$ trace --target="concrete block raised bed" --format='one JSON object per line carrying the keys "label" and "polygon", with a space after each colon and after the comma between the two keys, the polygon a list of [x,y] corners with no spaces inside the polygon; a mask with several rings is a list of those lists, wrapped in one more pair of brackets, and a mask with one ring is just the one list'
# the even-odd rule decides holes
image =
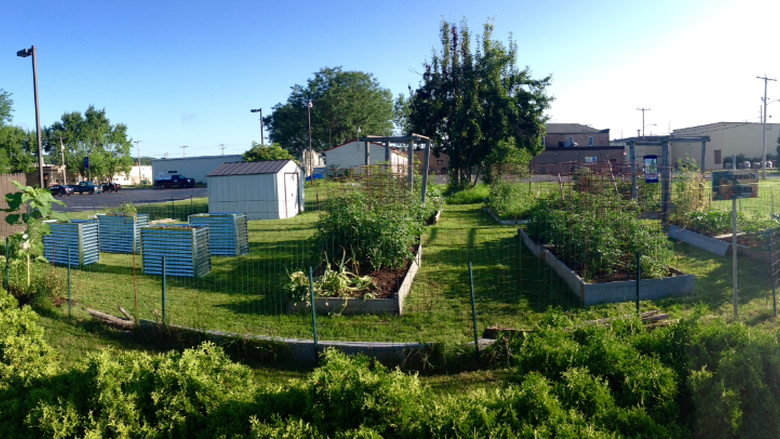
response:
{"label": "concrete block raised bed", "polygon": [[[674,239],[688,243],[696,247],[720,256],[732,255],[731,234],[726,234],[715,237],[709,237],[675,226],[669,226],[668,236]],[[753,260],[770,263],[771,259],[769,252],[737,244],[738,255]]]}
{"label": "concrete block raised bed", "polygon": [[[315,297],[315,309],[318,314],[323,314],[335,313],[344,315],[361,314],[385,314],[402,315],[405,298],[409,293],[414,279],[421,265],[422,259],[422,246],[420,243],[415,257],[405,275],[398,291],[393,298],[364,299],[360,298],[331,298]],[[288,306],[288,312],[293,313],[309,309],[307,302],[291,302]]]}
{"label": "concrete block raised bed", "polygon": [[[521,237],[526,246],[539,258],[548,264],[564,281],[575,295],[586,305],[593,305],[603,303],[611,303],[635,300],[636,296],[636,280],[598,283],[587,283],[576,273],[565,265],[551,253],[533,241],[524,231],[520,230]],[[670,267],[674,276],[660,279],[640,279],[640,300],[654,300],[669,296],[688,294],[694,292],[695,279],[694,275],[687,275],[675,269]]]}
{"label": "concrete block raised bed", "polygon": [[672,225],[667,229],[667,234],[670,238],[687,243],[701,249],[720,256],[724,256],[729,252],[730,244],[720,240],[702,235],[682,228]]}

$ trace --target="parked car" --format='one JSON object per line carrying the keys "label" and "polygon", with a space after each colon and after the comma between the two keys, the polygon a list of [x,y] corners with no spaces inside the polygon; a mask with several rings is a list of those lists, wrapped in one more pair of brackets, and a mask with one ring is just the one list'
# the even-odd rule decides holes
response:
{"label": "parked car", "polygon": [[174,174],[169,176],[168,178],[161,178],[154,181],[154,186],[161,188],[189,188],[194,187],[195,181],[191,178],[187,178],[183,176],[178,174]]}
{"label": "parked car", "polygon": [[69,186],[59,185],[53,185],[48,187],[49,191],[51,192],[53,196],[63,196],[67,195],[68,196],[72,195],[74,191],[73,187]]}
{"label": "parked car", "polygon": [[119,183],[109,182],[108,183],[104,183],[101,185],[104,192],[109,192],[114,191],[112,192],[117,192],[121,189],[121,185]]}
{"label": "parked car", "polygon": [[84,194],[85,192],[91,194],[100,193],[104,192],[102,186],[96,185],[91,182],[81,182],[76,186],[72,186],[74,193]]}

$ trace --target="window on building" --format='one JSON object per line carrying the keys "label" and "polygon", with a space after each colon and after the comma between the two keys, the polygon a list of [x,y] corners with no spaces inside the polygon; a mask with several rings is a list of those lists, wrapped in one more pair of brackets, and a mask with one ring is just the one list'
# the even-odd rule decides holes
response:
{"label": "window on building", "polygon": [[592,136],[589,136],[588,139],[588,145],[589,147],[593,147],[594,145],[594,141]]}
{"label": "window on building", "polygon": [[543,147],[547,148],[546,147],[546,137],[543,137],[542,141]]}
{"label": "window on building", "polygon": [[714,164],[722,164],[721,150],[714,150]]}
{"label": "window on building", "polygon": [[574,146],[573,136],[572,138],[572,136],[568,136],[568,145],[566,146]]}

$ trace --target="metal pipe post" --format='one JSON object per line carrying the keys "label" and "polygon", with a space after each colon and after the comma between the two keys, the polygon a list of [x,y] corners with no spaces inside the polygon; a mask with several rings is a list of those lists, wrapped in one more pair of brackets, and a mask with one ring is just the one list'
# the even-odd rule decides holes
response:
{"label": "metal pipe post", "polygon": [[641,269],[641,253],[637,251],[636,258],[637,273],[636,278],[636,306],[637,314],[640,315],[640,291]]}
{"label": "metal pipe post", "polygon": [[422,205],[425,206],[427,193],[428,177],[428,172],[430,157],[430,140],[427,140],[425,146],[425,151],[423,171],[422,180],[423,180],[422,184],[421,195]]}
{"label": "metal pipe post", "polygon": [[480,357],[479,345],[478,338],[478,330],[476,313],[475,300],[472,263],[468,262],[470,283],[471,301],[472,308],[473,326],[474,336],[475,350],[476,360],[479,361]]}
{"label": "metal pipe post", "polygon": [[315,362],[318,357],[318,340],[317,333],[316,310],[314,293],[313,280],[313,269],[310,265],[309,281],[310,279],[310,296],[312,312],[313,336],[314,346]]}
{"label": "metal pipe post", "polygon": [[631,182],[632,192],[632,199],[636,200],[638,197],[637,183],[636,164],[636,160],[635,143],[632,141],[629,142],[630,156]]}
{"label": "metal pipe post", "polygon": [[166,273],[166,269],[165,258],[163,255],[162,260],[162,321],[164,325],[166,322],[166,296],[167,290]]}
{"label": "metal pipe post", "polygon": [[[735,317],[738,317],[738,265],[737,230],[737,199],[735,196],[732,200],[732,259],[733,269],[732,273],[733,277],[733,305]],[[732,169],[736,171],[736,156],[732,155]],[[736,180],[733,180],[733,184],[736,184]]]}
{"label": "metal pipe post", "polygon": [[775,265],[776,261],[775,257],[776,245],[776,232],[771,234],[770,249],[770,262],[771,278],[772,286],[773,306],[773,310],[774,316],[777,316],[777,307],[776,284],[776,269]]}
{"label": "metal pipe post", "polygon": [[71,249],[69,245],[68,247],[67,271],[68,275],[68,316],[71,317],[72,307],[72,291],[71,268]]}
{"label": "metal pipe post", "polygon": [[10,288],[10,281],[9,276],[10,272],[9,267],[10,260],[9,249],[9,238],[6,238],[6,250],[5,254],[6,260],[5,269],[6,267],[5,274],[5,288],[7,292]]}

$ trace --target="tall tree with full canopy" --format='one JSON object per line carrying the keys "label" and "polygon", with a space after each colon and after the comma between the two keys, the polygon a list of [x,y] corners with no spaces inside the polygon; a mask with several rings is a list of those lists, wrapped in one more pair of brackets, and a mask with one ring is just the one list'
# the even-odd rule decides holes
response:
{"label": "tall tree with full canopy", "polygon": [[[45,145],[46,149],[58,164],[61,160],[61,151],[64,146],[65,162],[69,170],[77,172],[84,176],[90,176],[94,179],[109,180],[116,174],[129,172],[134,163],[131,153],[132,140],[127,137],[127,126],[123,124],[112,124],[106,115],[105,109],[98,110],[91,104],[84,114],[77,111],[63,114],[60,120],[44,130]],[[85,166],[85,157],[89,157],[89,170]]]}
{"label": "tall tree with full canopy", "polygon": [[268,127],[271,141],[278,144],[295,156],[308,149],[309,144],[307,104],[311,100],[313,105],[311,111],[312,143],[313,150],[319,152],[356,138],[360,127],[362,134],[379,135],[391,135],[393,128],[393,99],[390,91],[381,87],[372,74],[356,71],[343,71],[340,66],[332,68],[323,68],[307,81],[306,86],[294,85],[286,103],[274,105],[272,114],[262,119]]}
{"label": "tall tree with full canopy", "polygon": [[517,44],[510,38],[508,45],[492,39],[493,23],[485,23],[481,37],[477,38],[477,49],[473,53],[471,47],[471,35],[465,19],[459,26],[443,21],[440,28],[441,48],[434,52],[432,59],[424,64],[425,71],[419,88],[412,93],[408,118],[409,130],[433,138],[435,152],[449,154],[451,184],[456,187],[462,187],[476,182],[486,166],[498,157],[506,156],[510,150],[527,150],[532,156],[541,152],[547,118],[544,113],[552,99],[546,92],[552,78],[532,79],[529,67],[517,68]]}
{"label": "tall tree with full canopy", "polygon": [[0,173],[8,173],[21,172],[26,173],[35,171],[36,156],[37,148],[37,138],[34,131],[27,131],[20,127],[11,125],[13,112],[13,101],[10,94],[4,90],[0,89]]}

